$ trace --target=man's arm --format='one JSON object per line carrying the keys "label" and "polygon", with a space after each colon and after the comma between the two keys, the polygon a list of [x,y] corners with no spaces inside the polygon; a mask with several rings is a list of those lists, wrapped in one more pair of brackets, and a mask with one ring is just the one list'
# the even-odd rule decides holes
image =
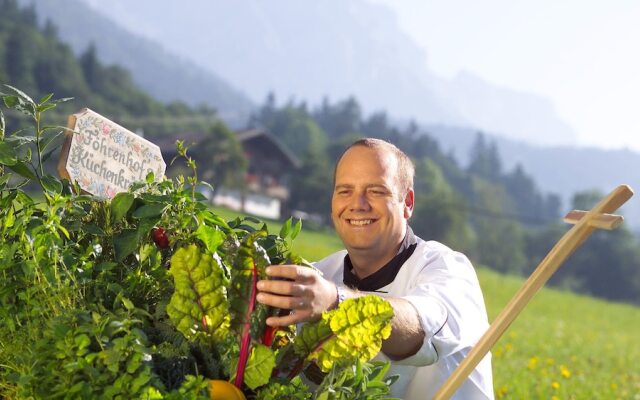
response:
{"label": "man's arm", "polygon": [[[273,326],[284,326],[318,319],[324,311],[335,308],[338,303],[337,289],[334,283],[325,279],[315,271],[309,268],[291,265],[281,265],[267,267],[267,274],[273,278],[283,278],[287,280],[263,280],[258,283],[258,292],[257,300],[262,303],[274,307],[293,310],[289,316],[267,318],[267,324]],[[394,310],[394,316],[392,320],[392,331],[390,337],[383,342],[382,350],[390,359],[403,359],[416,353],[422,346],[425,335],[420,322],[417,311],[411,303],[401,298],[387,298]],[[359,297],[365,294],[345,288],[345,298]]]}

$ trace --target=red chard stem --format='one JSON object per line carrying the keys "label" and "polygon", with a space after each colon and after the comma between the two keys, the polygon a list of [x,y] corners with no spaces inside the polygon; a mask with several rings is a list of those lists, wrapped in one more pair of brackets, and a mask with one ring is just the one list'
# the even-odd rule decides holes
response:
{"label": "red chard stem", "polygon": [[253,260],[251,293],[247,313],[244,320],[243,333],[241,341],[240,352],[236,376],[234,383],[236,387],[241,388],[243,382],[245,367],[249,357],[251,340],[250,333],[250,319],[255,307],[257,291],[257,265]]}

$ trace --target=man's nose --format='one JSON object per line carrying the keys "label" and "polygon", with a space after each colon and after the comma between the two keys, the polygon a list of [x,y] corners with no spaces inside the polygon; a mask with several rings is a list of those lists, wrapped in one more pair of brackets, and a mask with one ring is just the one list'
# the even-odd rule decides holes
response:
{"label": "man's nose", "polygon": [[368,210],[370,207],[366,194],[366,192],[355,192],[351,199],[350,209],[353,211]]}

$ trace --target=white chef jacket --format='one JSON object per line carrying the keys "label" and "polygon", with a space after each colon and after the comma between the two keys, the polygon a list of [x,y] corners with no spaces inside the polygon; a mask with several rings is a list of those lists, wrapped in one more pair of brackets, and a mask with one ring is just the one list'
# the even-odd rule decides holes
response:
{"label": "white chef jacket", "polygon": [[[399,378],[391,387],[392,396],[408,400],[431,399],[437,391],[461,362],[489,326],[484,301],[475,270],[466,256],[434,241],[425,241],[417,237],[417,247],[401,268],[392,282],[376,291],[377,295],[402,298],[413,304],[417,311],[425,334],[423,345],[417,353],[403,360],[390,360],[380,351],[375,360],[392,361],[388,375],[398,374]],[[452,397],[460,400],[493,399],[491,356],[487,354]],[[341,250],[316,263],[316,267],[323,272],[325,278],[339,285],[343,285],[343,269],[346,250]]]}

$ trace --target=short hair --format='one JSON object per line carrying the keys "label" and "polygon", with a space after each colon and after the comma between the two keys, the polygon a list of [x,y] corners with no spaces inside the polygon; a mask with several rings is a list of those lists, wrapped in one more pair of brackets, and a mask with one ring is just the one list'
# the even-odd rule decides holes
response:
{"label": "short hair", "polygon": [[353,147],[360,146],[375,149],[382,149],[393,155],[397,164],[397,174],[396,181],[400,190],[401,188],[401,195],[405,194],[409,189],[413,189],[415,172],[415,168],[411,159],[401,150],[393,144],[384,140],[375,138],[363,138],[357,140],[346,148],[335,163],[334,172],[334,186],[337,172],[337,166],[347,151]]}

